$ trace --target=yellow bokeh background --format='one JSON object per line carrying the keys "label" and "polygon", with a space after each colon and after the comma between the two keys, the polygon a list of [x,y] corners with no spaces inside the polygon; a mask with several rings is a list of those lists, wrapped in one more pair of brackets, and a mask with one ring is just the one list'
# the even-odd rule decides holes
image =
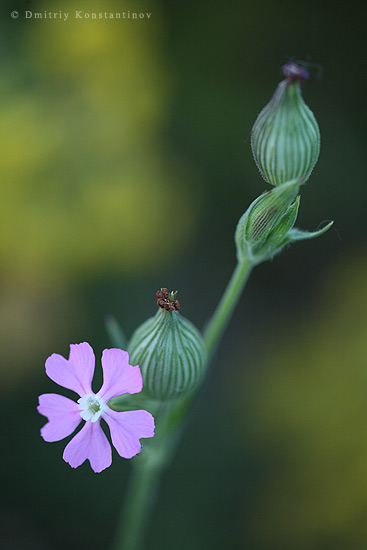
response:
{"label": "yellow bokeh background", "polygon": [[[164,138],[165,115],[168,111],[170,92],[170,71],[159,48],[160,25],[157,10],[153,26],[144,21],[129,22],[73,19],[66,23],[61,20],[37,21],[23,27],[18,72],[6,72],[6,92],[0,104],[0,149],[5,152],[0,163],[3,182],[0,191],[1,217],[0,278],[31,287],[40,287],[67,284],[79,277],[88,277],[109,272],[134,273],[161,260],[159,249],[162,243],[173,254],[192,233],[197,219],[197,202],[190,199],[196,176]],[[93,11],[122,11],[121,2],[94,2]],[[74,13],[75,2],[63,2],[62,11]],[[49,12],[60,11],[59,3],[42,4]],[[140,2],[139,12],[149,8]],[[167,223],[173,211],[175,223]]]}
{"label": "yellow bokeh background", "polygon": [[367,486],[366,433],[367,402],[366,398],[367,376],[366,363],[367,341],[367,297],[366,288],[367,256],[362,252],[357,250],[346,258],[335,263],[319,282],[311,307],[298,317],[278,319],[262,353],[256,377],[243,376],[233,385],[239,388],[233,413],[242,425],[242,445],[250,446],[263,464],[263,474],[250,508],[250,516],[252,535],[259,545],[268,548],[321,548],[326,547],[362,549],[366,543]]}

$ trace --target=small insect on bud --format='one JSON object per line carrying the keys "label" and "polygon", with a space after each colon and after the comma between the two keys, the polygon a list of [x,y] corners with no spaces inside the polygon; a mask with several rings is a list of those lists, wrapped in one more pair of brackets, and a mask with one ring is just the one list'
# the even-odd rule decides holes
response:
{"label": "small insect on bud", "polygon": [[157,314],[142,324],[134,333],[128,345],[129,358],[132,363],[139,365],[143,378],[143,392],[150,398],[163,401],[174,399],[192,392],[200,383],[206,365],[206,352],[204,343],[201,335],[194,325],[179,313],[180,305],[176,298],[177,292],[170,292],[165,288],[161,288],[156,294],[158,309]]}
{"label": "small insect on bud", "polygon": [[305,103],[302,97],[300,83],[309,77],[307,71],[294,63],[288,63],[282,67],[285,78],[278,86],[271,100],[260,113],[252,129],[251,140],[252,149],[255,161],[263,178],[269,183],[276,186],[297,178],[301,183],[305,183],[309,177],[318,159],[320,147],[320,134],[318,125],[312,112]]}
{"label": "small insect on bud", "polygon": [[248,259],[255,264],[271,258],[275,254],[280,251],[285,243],[286,236],[294,224],[297,216],[299,204],[299,198],[296,198],[300,185],[299,180],[293,180],[259,196],[249,207],[240,219],[237,226],[235,237],[237,249],[238,261]]}

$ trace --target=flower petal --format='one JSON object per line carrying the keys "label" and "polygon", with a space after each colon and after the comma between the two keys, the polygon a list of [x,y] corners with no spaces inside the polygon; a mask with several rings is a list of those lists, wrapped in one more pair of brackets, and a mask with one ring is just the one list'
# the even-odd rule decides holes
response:
{"label": "flower petal", "polygon": [[144,410],[116,412],[109,408],[103,413],[103,417],[109,426],[111,434],[112,443],[121,457],[126,458],[131,458],[140,452],[141,446],[139,439],[153,437],[154,433],[154,418],[150,413]]}
{"label": "flower petal", "polygon": [[128,365],[129,357],[127,352],[120,349],[104,349],[102,356],[103,380],[103,384],[98,394],[107,402],[113,397],[119,396],[127,393],[131,394],[140,392],[143,386],[143,382],[139,367]]}
{"label": "flower petal", "polygon": [[47,417],[49,421],[41,428],[41,435],[45,441],[50,442],[58,441],[70,435],[74,431],[81,421],[80,412],[77,403],[63,396],[56,394],[44,394],[39,397],[39,405],[37,409],[40,414]]}
{"label": "flower petal", "polygon": [[74,468],[79,467],[87,458],[94,472],[98,473],[111,465],[112,461],[112,456],[111,447],[100,425],[99,421],[93,423],[87,421],[84,426],[74,437],[65,448],[62,458]]}
{"label": "flower petal", "polygon": [[85,342],[80,344],[74,344],[70,345],[70,354],[68,360],[56,353],[51,355],[46,361],[46,374],[56,383],[77,393],[81,396],[92,392],[91,385],[94,372],[95,363],[95,359],[93,350],[89,344]]}

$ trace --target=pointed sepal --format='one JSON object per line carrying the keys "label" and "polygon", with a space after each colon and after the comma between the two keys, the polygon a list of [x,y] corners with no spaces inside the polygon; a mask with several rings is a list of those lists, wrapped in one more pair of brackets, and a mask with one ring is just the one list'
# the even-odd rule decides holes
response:
{"label": "pointed sepal", "polygon": [[105,319],[105,324],[106,330],[110,339],[112,346],[118,348],[125,350],[127,345],[127,338],[124,332],[115,317],[110,316]]}
{"label": "pointed sepal", "polygon": [[307,231],[294,228],[289,231],[287,235],[286,243],[316,238],[322,235],[328,231],[335,221],[331,221],[325,226],[319,230],[312,232]]}

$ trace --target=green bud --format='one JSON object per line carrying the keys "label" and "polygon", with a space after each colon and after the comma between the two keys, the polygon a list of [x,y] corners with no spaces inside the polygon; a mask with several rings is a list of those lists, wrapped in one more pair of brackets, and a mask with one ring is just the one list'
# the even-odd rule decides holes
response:
{"label": "green bud", "polygon": [[263,178],[269,183],[276,186],[297,178],[301,183],[305,183],[309,177],[318,159],[320,147],[320,134],[317,122],[312,112],[302,98],[300,82],[308,77],[307,71],[292,63],[283,66],[283,72],[286,77],[278,86],[271,100],[260,113],[253,127],[251,137],[252,149],[255,161]]}
{"label": "green bud", "polygon": [[128,345],[130,363],[139,365],[142,373],[144,385],[142,390],[148,397],[158,400],[170,400],[191,393],[199,384],[205,369],[206,357],[205,346],[201,335],[194,325],[179,313],[180,306],[176,298],[176,293],[169,293],[165,287],[156,293],[159,308],[157,314],[142,324],[134,333]]}
{"label": "green bud", "polygon": [[299,204],[299,197],[296,199],[300,185],[299,180],[293,180],[263,194],[255,199],[240,219],[237,226],[235,237],[238,260],[241,261],[248,259],[255,264],[271,258],[275,254],[284,246],[286,237],[288,233],[293,226],[297,216]]}

